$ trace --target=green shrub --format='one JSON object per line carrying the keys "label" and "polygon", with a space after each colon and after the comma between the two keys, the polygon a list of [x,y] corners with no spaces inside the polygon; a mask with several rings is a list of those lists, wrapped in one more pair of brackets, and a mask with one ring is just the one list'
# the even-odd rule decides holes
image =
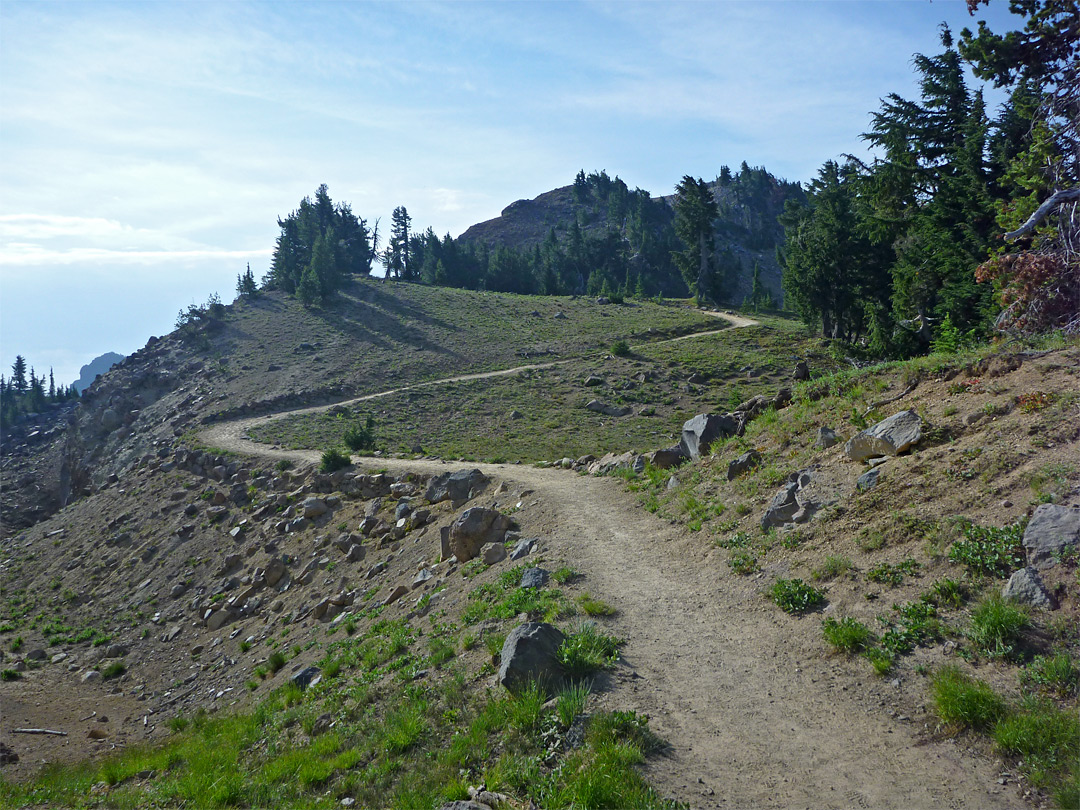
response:
{"label": "green shrub", "polygon": [[812,578],[816,581],[830,581],[854,569],[854,564],[849,558],[841,556],[831,556],[826,557],[822,565],[812,572]]}
{"label": "green shrub", "polygon": [[945,578],[933,584],[930,589],[920,598],[924,601],[939,607],[959,608],[965,603],[969,596],[969,588],[963,583],[949,578]]}
{"label": "green shrub", "polygon": [[1054,776],[1069,766],[1076,767],[1080,753],[1080,720],[1074,710],[1062,710],[1048,701],[1042,700],[1032,704],[1025,710],[1002,719],[993,730],[994,739],[1002,752],[1022,759],[1024,769],[1036,786],[1044,786],[1054,781]]}
{"label": "green shrub", "polygon": [[105,666],[101,671],[102,677],[106,680],[123,675],[126,671],[126,664],[122,661],[112,661]]}
{"label": "green shrub", "polygon": [[20,680],[22,677],[21,673],[13,669],[5,668],[0,673],[0,681],[4,682],[8,682]]}
{"label": "green shrub", "polygon": [[283,472],[291,468],[293,464],[291,460],[283,458],[277,461],[274,466],[277,471]]}
{"label": "green shrub", "polygon": [[1018,605],[1005,599],[996,593],[992,593],[982,600],[974,609],[972,615],[972,623],[967,634],[976,647],[987,654],[996,657],[1009,657],[1013,655],[1020,640],[1022,631],[1030,625],[1030,619],[1027,613]]}
{"label": "green shrub", "polygon": [[604,601],[597,599],[586,593],[579,595],[577,602],[583,613],[592,616],[610,616],[615,615],[616,609]]}
{"label": "green shrub", "polygon": [[1007,704],[987,683],[972,678],[953,665],[942,667],[934,676],[931,683],[931,692],[937,714],[946,723],[982,730],[991,729],[1007,712]]}
{"label": "green shrub", "polygon": [[624,340],[617,340],[611,347],[611,352],[614,356],[621,357],[628,357],[631,353],[629,344]]}
{"label": "green shrub", "polygon": [[868,627],[854,618],[849,616],[839,620],[830,617],[823,621],[822,628],[825,639],[837,649],[852,655],[867,648],[874,640],[874,635]]}
{"label": "green shrub", "polygon": [[1066,698],[1076,695],[1080,681],[1080,671],[1070,655],[1064,651],[1051,656],[1036,656],[1021,673],[1021,681],[1040,690],[1053,693],[1062,698]]}
{"label": "green shrub", "polygon": [[558,584],[564,584],[578,579],[581,575],[573,568],[564,566],[553,572],[551,576]]}
{"label": "green shrub", "polygon": [[800,579],[778,579],[767,592],[769,596],[781,609],[790,614],[800,614],[813,609],[825,603],[825,593],[805,583]]}
{"label": "green shrub", "polygon": [[267,660],[267,665],[272,673],[276,673],[285,666],[286,660],[284,653],[279,650],[270,654]]}
{"label": "green shrub", "polygon": [[908,653],[917,647],[927,646],[942,637],[943,629],[934,606],[922,600],[893,605],[893,610],[896,615],[894,620],[878,618],[887,628],[881,639],[881,646],[894,656]]}
{"label": "green shrub", "polygon": [[1024,522],[1020,522],[1001,528],[980,526],[976,524],[967,524],[963,530],[963,537],[954,542],[949,552],[949,560],[963,564],[975,575],[1006,578],[1014,571],[1024,566],[1024,552],[1022,542]]}
{"label": "green shrub", "polygon": [[376,440],[374,431],[375,425],[374,418],[369,415],[363,424],[358,422],[351,426],[345,431],[343,439],[346,446],[353,451],[366,451],[375,449]]}
{"label": "green shrub", "polygon": [[601,669],[610,667],[617,659],[618,649],[624,642],[620,639],[600,632],[592,622],[584,622],[573,632],[566,637],[558,649],[557,658],[565,673],[570,679],[579,679],[592,674]]}
{"label": "green shrub", "polygon": [[728,564],[735,573],[743,576],[752,574],[759,570],[758,561],[756,557],[747,551],[735,551],[728,560]]}
{"label": "green shrub", "polygon": [[895,660],[893,654],[886,650],[876,647],[869,647],[863,651],[863,657],[870,661],[877,674],[883,676],[890,672]]}
{"label": "green shrub", "polygon": [[333,448],[325,451],[322,455],[319,470],[324,473],[330,473],[350,466],[351,460],[348,455],[337,449]]}

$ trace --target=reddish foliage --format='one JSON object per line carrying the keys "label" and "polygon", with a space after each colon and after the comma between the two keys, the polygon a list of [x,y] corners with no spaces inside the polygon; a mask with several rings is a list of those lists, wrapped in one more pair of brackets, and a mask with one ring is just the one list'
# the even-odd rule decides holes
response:
{"label": "reddish foliage", "polygon": [[976,280],[980,282],[997,282],[1001,289],[1001,303],[1004,309],[998,319],[997,328],[1004,330],[1015,330],[1023,332],[1037,332],[1066,325],[1077,318],[1080,307],[1080,264],[1066,262],[1060,253],[1038,254],[1029,251],[995,257],[976,268]]}

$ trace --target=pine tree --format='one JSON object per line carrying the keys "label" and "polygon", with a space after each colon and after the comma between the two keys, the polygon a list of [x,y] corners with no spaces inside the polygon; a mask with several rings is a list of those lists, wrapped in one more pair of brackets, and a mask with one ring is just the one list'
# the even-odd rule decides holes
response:
{"label": "pine tree", "polygon": [[714,275],[715,268],[714,253],[714,227],[718,214],[716,203],[706,183],[687,174],[676,187],[675,206],[675,231],[686,247],[683,251],[674,253],[673,257],[685,280],[700,305],[709,300],[716,301],[718,296]]}
{"label": "pine tree", "polygon": [[50,402],[56,401],[57,396],[57,392],[54,380],[53,368],[50,366],[49,377],[48,398]]}
{"label": "pine tree", "polygon": [[259,291],[250,267],[250,263],[248,263],[245,273],[238,275],[237,278],[236,293],[238,298],[249,298],[256,297]]}
{"label": "pine tree", "polygon": [[304,271],[299,284],[296,289],[296,297],[306,308],[321,303],[322,297],[321,286],[318,275],[310,263]]}
{"label": "pine tree", "polygon": [[12,376],[10,386],[17,394],[25,393],[28,387],[26,376],[27,367],[25,358],[18,354],[12,366]]}

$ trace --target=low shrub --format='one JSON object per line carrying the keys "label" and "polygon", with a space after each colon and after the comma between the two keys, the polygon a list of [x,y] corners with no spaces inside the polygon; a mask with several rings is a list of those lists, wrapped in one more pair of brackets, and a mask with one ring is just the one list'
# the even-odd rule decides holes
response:
{"label": "low shrub", "polygon": [[759,570],[758,561],[756,557],[750,553],[745,551],[737,551],[731,555],[727,563],[735,573],[744,576],[752,574]]}
{"label": "low shrub", "polygon": [[818,607],[826,602],[824,591],[815,588],[805,583],[800,579],[778,579],[767,592],[768,596],[783,610],[790,614],[800,614]]}
{"label": "low shrub", "polygon": [[972,678],[961,671],[956,665],[942,667],[934,676],[931,683],[931,692],[936,712],[943,721],[950,724],[982,730],[991,729],[1007,712],[1007,704],[987,683]]}
{"label": "low shrub", "polygon": [[822,628],[825,639],[836,649],[850,654],[854,654],[864,650],[874,641],[875,637],[871,630],[865,625],[852,617],[848,617],[838,620],[830,617],[823,621]]}
{"label": "low shrub", "polygon": [[1031,623],[1028,614],[1018,605],[1005,599],[996,593],[991,593],[976,606],[972,614],[972,622],[967,635],[979,650],[993,657],[1010,657],[1014,655],[1022,633]]}
{"label": "low shrub", "polygon": [[351,460],[348,455],[337,449],[333,448],[325,451],[322,455],[319,470],[324,473],[330,473],[350,466]]}
{"label": "low shrub", "polygon": [[611,347],[611,352],[614,356],[621,357],[628,357],[631,353],[629,344],[624,340],[616,340]]}
{"label": "low shrub", "polygon": [[963,530],[963,537],[954,542],[949,552],[949,559],[954,562],[964,564],[973,575],[1006,578],[1014,571],[1024,566],[1024,552],[1022,542],[1024,525],[1022,521],[1012,525],[1000,528],[980,526],[976,524],[967,524]]}

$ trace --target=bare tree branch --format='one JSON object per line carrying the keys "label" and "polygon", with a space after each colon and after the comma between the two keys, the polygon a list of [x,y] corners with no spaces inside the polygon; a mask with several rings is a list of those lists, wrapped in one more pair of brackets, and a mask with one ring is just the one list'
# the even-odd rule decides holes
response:
{"label": "bare tree branch", "polygon": [[1067,202],[1080,200],[1080,188],[1074,188],[1059,191],[1043,202],[1021,227],[1004,235],[1005,240],[1013,241],[1020,236],[1030,233],[1047,214],[1056,206]]}

